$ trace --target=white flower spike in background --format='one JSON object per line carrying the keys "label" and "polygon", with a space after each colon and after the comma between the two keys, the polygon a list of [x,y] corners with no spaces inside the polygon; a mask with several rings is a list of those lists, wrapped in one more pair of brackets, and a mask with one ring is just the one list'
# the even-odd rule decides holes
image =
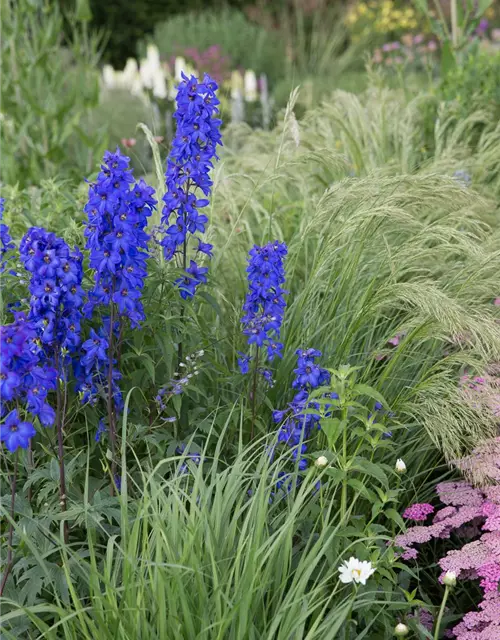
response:
{"label": "white flower spike in background", "polygon": [[369,561],[361,561],[356,558],[352,557],[338,568],[340,574],[339,578],[342,583],[346,584],[354,582],[355,583],[365,585],[368,579],[375,571],[375,569]]}

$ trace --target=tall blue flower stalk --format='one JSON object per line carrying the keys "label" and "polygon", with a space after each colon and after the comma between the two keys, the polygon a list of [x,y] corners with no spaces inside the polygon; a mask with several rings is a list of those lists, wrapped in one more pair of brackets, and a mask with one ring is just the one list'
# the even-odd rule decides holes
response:
{"label": "tall blue flower stalk", "polygon": [[[198,239],[198,244],[189,248],[189,241],[196,238],[196,233],[204,234],[208,217],[199,211],[208,205],[213,183],[209,175],[213,167],[213,160],[218,159],[217,146],[222,144],[220,130],[221,120],[217,118],[219,101],[216,94],[219,85],[206,73],[202,83],[194,76],[188,77],[182,74],[182,80],[177,89],[177,108],[174,114],[177,126],[175,136],[167,163],[166,177],[166,192],[163,198],[162,224],[165,234],[161,242],[165,259],[172,260],[176,255],[183,270],[183,275],[175,281],[182,298],[187,299],[194,296],[199,285],[206,282],[206,274],[209,268],[199,266],[196,260],[199,253],[212,257],[213,246]],[[193,257],[189,257],[191,249]]]}
{"label": "tall blue flower stalk", "polygon": [[54,411],[47,401],[48,393],[55,388],[56,374],[54,369],[41,362],[41,350],[38,344],[37,332],[33,322],[29,321],[24,313],[15,311],[13,323],[0,327],[0,417],[3,421],[0,425],[0,438],[9,452],[15,452],[18,448],[27,449],[31,439],[37,434],[33,422],[37,418],[43,426],[49,426],[54,423],[55,415]]}
{"label": "tall blue flower stalk", "polygon": [[243,307],[244,314],[242,318],[243,332],[247,337],[249,347],[254,349],[254,354],[239,353],[238,363],[242,373],[247,374],[250,369],[250,363],[254,360],[251,397],[252,411],[252,438],[254,429],[257,385],[257,377],[260,373],[268,383],[272,383],[272,376],[270,370],[260,365],[261,354],[264,350],[263,363],[266,359],[272,362],[276,357],[282,358],[283,345],[280,341],[280,335],[284,312],[286,305],[285,296],[288,292],[281,287],[285,282],[285,274],[284,263],[287,252],[286,244],[278,241],[274,241],[262,246],[255,245],[250,251],[247,270],[248,284],[248,292]]}
{"label": "tall blue flower stalk", "polygon": [[273,418],[276,423],[281,423],[278,433],[278,441],[287,444],[292,450],[293,459],[298,461],[299,470],[304,470],[307,466],[307,460],[302,457],[307,451],[307,443],[313,431],[320,429],[320,415],[305,410],[319,409],[319,404],[309,399],[312,390],[321,386],[325,386],[330,383],[331,375],[326,369],[322,368],[316,363],[316,359],[321,356],[321,352],[315,349],[308,349],[304,350],[297,350],[297,366],[294,371],[295,377],[291,386],[298,391],[286,410],[273,411]]}
{"label": "tall blue flower stalk", "polygon": [[13,472],[11,481],[10,522],[8,532],[7,556],[3,575],[0,584],[0,598],[3,594],[5,586],[13,565],[13,541],[18,462],[18,449],[29,449],[36,431],[33,423],[37,415],[42,424],[53,421],[53,411],[45,400],[55,378],[46,367],[42,369],[39,365],[39,348],[37,344],[37,334],[35,328],[23,312],[14,312],[14,323],[0,327],[0,440],[9,452],[14,454]]}
{"label": "tall blue flower stalk", "polygon": [[145,317],[141,300],[147,269],[149,235],[145,231],[149,217],[156,204],[154,190],[142,180],[136,183],[129,167],[130,159],[121,154],[118,148],[115,153],[106,152],[96,181],[90,184],[88,201],[84,209],[87,214],[85,234],[90,257],[90,266],[94,271],[94,285],[89,294],[89,300],[85,307],[85,314],[90,318],[97,307],[104,309],[103,326],[81,345],[85,353],[81,363],[82,379],[81,386],[86,400],[95,399],[99,393],[106,398],[108,426],[113,456],[112,463],[114,478],[116,467],[115,453],[116,445],[116,410],[121,410],[121,393],[118,386],[120,375],[117,369],[124,326],[128,318],[133,328],[138,327]]}
{"label": "tall blue flower stalk", "polygon": [[[66,489],[64,455],[64,444],[65,400],[67,376],[66,365],[72,353],[79,347],[84,293],[82,286],[83,272],[83,255],[76,246],[72,251],[64,240],[43,228],[31,227],[20,242],[20,258],[26,270],[31,273],[29,289],[31,294],[29,318],[35,327],[41,348],[41,356],[45,365],[53,368],[55,373],[56,405],[55,415],[58,444],[58,454],[60,477],[60,501],[63,512],[66,508]],[[68,531],[65,523],[65,534],[66,540]]]}
{"label": "tall blue flower stalk", "polygon": [[10,231],[8,226],[3,222],[4,204],[5,201],[4,198],[0,198],[0,274],[5,270],[6,260],[5,256],[12,250],[16,247],[15,246],[10,235]]}

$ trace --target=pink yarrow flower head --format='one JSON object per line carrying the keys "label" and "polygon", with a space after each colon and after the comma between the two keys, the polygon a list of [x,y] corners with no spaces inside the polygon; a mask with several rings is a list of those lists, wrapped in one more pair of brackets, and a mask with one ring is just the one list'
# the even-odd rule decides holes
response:
{"label": "pink yarrow flower head", "polygon": [[427,503],[415,503],[406,509],[403,513],[403,518],[410,519],[416,521],[425,521],[428,515],[432,514],[434,511],[434,507]]}

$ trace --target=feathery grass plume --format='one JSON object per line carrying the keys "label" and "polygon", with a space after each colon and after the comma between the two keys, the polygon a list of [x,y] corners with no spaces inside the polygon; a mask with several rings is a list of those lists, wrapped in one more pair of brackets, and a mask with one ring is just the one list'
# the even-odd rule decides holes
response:
{"label": "feathery grass plume", "polygon": [[[432,173],[432,164],[421,168],[416,162],[414,174],[392,175],[399,168],[388,164],[374,174],[359,178],[346,177],[347,167],[331,152],[320,158],[284,137],[282,127],[272,133],[254,133],[248,138],[242,128],[236,140],[228,134],[224,166],[219,170],[214,191],[214,207],[219,213],[212,228],[223,249],[214,261],[213,272],[221,292],[216,294],[228,336],[236,333],[238,308],[244,289],[242,256],[245,244],[259,241],[262,228],[287,242],[289,249],[287,269],[291,292],[283,329],[285,357],[276,370],[276,385],[270,400],[280,406],[293,363],[287,352],[291,345],[312,341],[330,360],[363,365],[365,382],[374,384],[411,423],[423,425],[434,442],[451,458],[462,455],[495,429],[491,419],[479,416],[457,398],[457,384],[463,367],[476,371],[497,357],[500,347],[500,334],[490,301],[497,296],[500,253],[494,243],[498,233],[485,222],[493,211],[491,202],[480,197],[473,189],[465,189],[449,174]],[[303,141],[309,140],[313,123],[333,142],[327,103],[301,123]],[[406,333],[398,345],[387,349],[387,341],[397,333]],[[223,291],[239,292],[238,301],[228,297]],[[459,168],[462,158],[453,165],[451,149],[449,169]],[[382,155],[373,165],[387,162]],[[221,365],[226,356],[217,353]],[[385,357],[377,362],[377,353]]]}

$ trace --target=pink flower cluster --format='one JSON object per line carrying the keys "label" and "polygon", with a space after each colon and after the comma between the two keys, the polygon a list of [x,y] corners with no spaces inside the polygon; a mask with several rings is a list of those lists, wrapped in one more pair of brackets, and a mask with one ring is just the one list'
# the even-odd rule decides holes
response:
{"label": "pink flower cluster", "polygon": [[453,631],[457,640],[500,640],[500,592],[490,592],[485,595],[483,600],[479,605],[479,611],[467,613],[459,624],[454,627]]}
{"label": "pink flower cluster", "polygon": [[413,63],[424,66],[435,62],[434,56],[438,48],[436,41],[432,40],[426,43],[423,34],[414,35],[410,34],[406,34],[398,41],[385,43],[382,47],[374,50],[372,61],[376,64],[383,64],[386,66],[398,66]]}
{"label": "pink flower cluster", "polygon": [[406,509],[403,513],[403,518],[410,519],[416,521],[425,521],[428,515],[434,512],[434,507],[427,503],[415,503]]}
{"label": "pink flower cluster", "polygon": [[498,364],[491,364],[486,369],[482,376],[471,376],[467,374],[463,375],[460,380],[460,386],[462,395],[468,404],[473,408],[480,413],[487,413],[500,421],[500,368]]}
{"label": "pink flower cluster", "polygon": [[[437,538],[449,538],[452,531],[462,537],[474,535],[478,538],[466,543],[459,549],[450,550],[438,563],[442,571],[441,580],[447,571],[453,571],[459,580],[479,580],[485,599],[479,604],[479,611],[466,614],[461,623],[453,629],[454,636],[461,640],[500,640],[500,484],[479,489],[464,481],[439,483],[435,489],[444,506],[435,513],[432,524],[410,527],[406,533],[396,537],[395,544],[402,549],[402,558],[407,559],[414,559],[419,555],[415,546]],[[432,512],[428,509],[431,505],[421,504],[412,506],[404,512],[403,517],[417,516],[416,520],[423,520]]]}
{"label": "pink flower cluster", "polygon": [[216,44],[209,47],[205,50],[201,51],[194,47],[185,48],[179,51],[179,55],[183,56],[193,63],[197,71],[207,73],[220,85],[225,80],[229,78],[231,69],[231,61],[229,57],[223,54],[219,45]]}

